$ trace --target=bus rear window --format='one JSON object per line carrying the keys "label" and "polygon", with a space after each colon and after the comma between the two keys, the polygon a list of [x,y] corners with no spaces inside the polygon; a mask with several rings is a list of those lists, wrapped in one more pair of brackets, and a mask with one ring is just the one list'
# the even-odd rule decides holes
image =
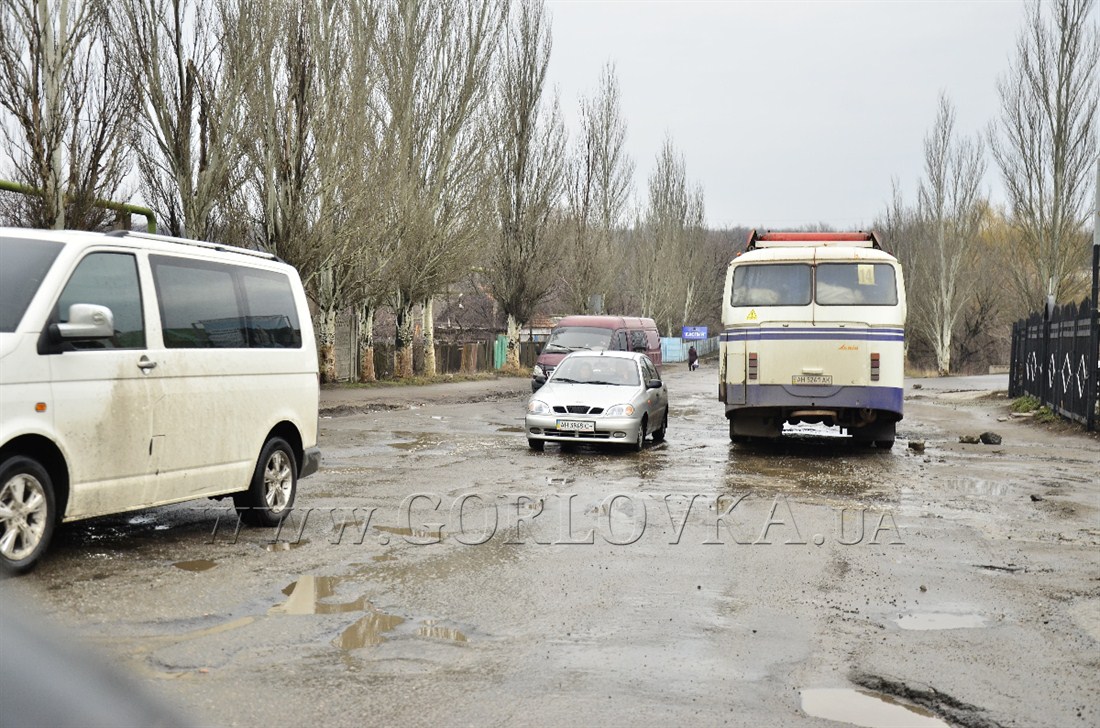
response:
{"label": "bus rear window", "polygon": [[888,264],[856,263],[822,263],[817,266],[816,287],[815,299],[818,305],[897,305],[898,301],[894,269]]}
{"label": "bus rear window", "polygon": [[808,305],[811,300],[811,266],[804,264],[758,264],[742,266],[735,268],[731,296],[731,306],[797,306]]}

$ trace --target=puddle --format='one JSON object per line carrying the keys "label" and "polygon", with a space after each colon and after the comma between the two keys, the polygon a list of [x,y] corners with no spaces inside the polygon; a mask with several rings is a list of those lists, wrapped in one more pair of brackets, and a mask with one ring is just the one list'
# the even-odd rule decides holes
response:
{"label": "puddle", "polygon": [[270,552],[284,552],[294,550],[310,542],[306,539],[300,539],[302,540],[292,542],[290,541],[276,541],[265,545],[265,551]]}
{"label": "puddle", "polygon": [[209,560],[190,560],[188,561],[175,562],[173,566],[186,571],[197,572],[202,572],[217,567],[217,562]]}
{"label": "puddle", "polygon": [[369,609],[369,603],[364,595],[350,602],[332,602],[322,601],[334,597],[336,588],[345,579],[342,577],[306,575],[284,588],[282,592],[288,596],[287,602],[270,608],[269,614],[307,615],[320,614],[331,614]]}
{"label": "puddle", "polygon": [[950,728],[948,724],[926,709],[904,703],[889,696],[864,690],[846,689],[819,689],[800,690],[802,710],[810,716],[871,728]]}
{"label": "puddle", "polygon": [[434,451],[447,445],[446,440],[441,439],[439,435],[427,433],[399,432],[395,432],[394,435],[400,438],[410,438],[405,441],[387,443],[389,447],[405,451]]}
{"label": "puddle", "polygon": [[468,639],[465,634],[458,630],[437,625],[434,620],[425,620],[417,630],[417,636],[422,637],[445,640],[461,643],[467,643]]}
{"label": "puddle", "polygon": [[929,612],[904,615],[895,620],[898,626],[907,630],[939,630],[958,629],[981,628],[987,626],[987,620],[981,615],[972,613],[966,614]]}
{"label": "puddle", "polygon": [[397,527],[377,524],[372,527],[378,531],[399,536],[416,539],[428,542],[433,542],[444,539],[447,534],[441,531],[417,529],[402,527]]}
{"label": "puddle", "polygon": [[352,650],[380,644],[386,639],[384,634],[394,629],[405,621],[403,617],[372,611],[351,625],[335,640],[335,644],[345,650]]}

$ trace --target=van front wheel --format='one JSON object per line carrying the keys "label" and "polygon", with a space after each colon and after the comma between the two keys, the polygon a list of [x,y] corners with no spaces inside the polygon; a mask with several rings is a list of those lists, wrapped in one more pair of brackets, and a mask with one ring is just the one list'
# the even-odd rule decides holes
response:
{"label": "van front wheel", "polygon": [[24,573],[32,568],[47,548],[52,535],[56,518],[56,503],[51,479],[46,470],[35,460],[20,455],[6,459],[0,467],[0,558],[5,568],[18,573]]}
{"label": "van front wheel", "polygon": [[242,520],[252,525],[271,527],[278,525],[292,509],[296,494],[297,480],[297,466],[293,451],[286,441],[277,436],[268,440],[261,452],[248,490],[234,495],[234,504]]}

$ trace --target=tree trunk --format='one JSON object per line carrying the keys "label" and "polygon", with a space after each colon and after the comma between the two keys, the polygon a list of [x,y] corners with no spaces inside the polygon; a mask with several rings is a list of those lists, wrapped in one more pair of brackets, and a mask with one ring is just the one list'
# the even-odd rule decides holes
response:
{"label": "tree trunk", "polygon": [[413,374],[413,343],[414,338],[412,312],[412,304],[403,302],[395,309],[396,325],[395,350],[394,357],[394,377],[398,379],[411,378]]}
{"label": "tree trunk", "polygon": [[935,351],[938,377],[948,376],[950,372],[951,354],[951,334],[950,330],[945,330],[940,332],[935,345]]}
{"label": "tree trunk", "polygon": [[373,335],[374,315],[374,307],[368,304],[364,304],[358,307],[359,331],[358,353],[359,363],[359,381],[364,383],[377,381],[377,375],[374,360],[374,339]]}
{"label": "tree trunk", "polygon": [[518,370],[521,366],[520,361],[520,343],[521,329],[520,324],[510,313],[507,317],[507,351],[505,363],[505,368]]}
{"label": "tree trunk", "polygon": [[318,349],[321,383],[332,383],[336,381],[336,357],[335,352],[336,330],[336,310],[331,308],[319,310],[317,325]]}
{"label": "tree trunk", "polygon": [[434,297],[428,297],[424,303],[422,309],[423,333],[423,342],[424,350],[423,363],[425,374],[433,377],[437,372],[437,366],[434,342]]}

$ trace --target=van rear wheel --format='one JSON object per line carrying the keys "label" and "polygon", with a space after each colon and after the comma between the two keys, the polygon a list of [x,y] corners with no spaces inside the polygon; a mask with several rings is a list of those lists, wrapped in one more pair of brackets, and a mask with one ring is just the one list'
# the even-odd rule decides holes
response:
{"label": "van rear wheel", "polygon": [[296,494],[297,482],[297,465],[293,451],[289,444],[280,437],[273,437],[265,443],[259,458],[248,490],[235,494],[234,503],[242,521],[252,525],[269,527],[278,526],[292,509]]}
{"label": "van rear wheel", "polygon": [[0,467],[0,560],[6,569],[19,573],[24,573],[32,569],[49,545],[56,519],[56,503],[51,477],[37,460],[22,456],[7,458]]}

